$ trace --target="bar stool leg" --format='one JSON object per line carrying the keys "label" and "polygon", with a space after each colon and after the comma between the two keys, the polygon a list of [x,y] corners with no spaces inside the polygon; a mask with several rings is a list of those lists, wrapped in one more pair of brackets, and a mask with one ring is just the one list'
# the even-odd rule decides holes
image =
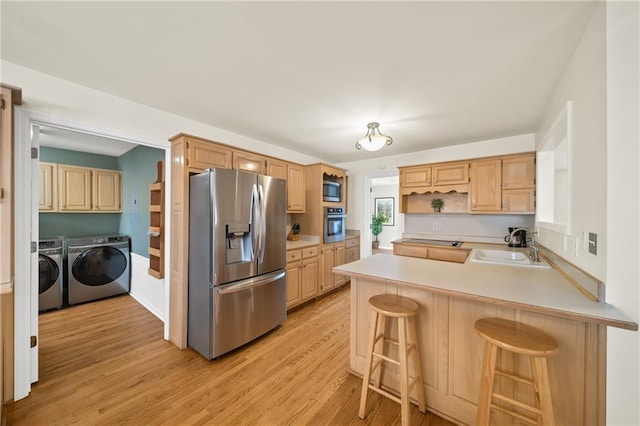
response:
{"label": "bar stool leg", "polygon": [[[387,318],[386,315],[378,315],[378,322],[376,334],[376,338],[378,333],[382,334],[383,336],[376,344],[374,347],[376,353],[380,354],[384,354],[384,346],[386,335],[386,322]],[[381,382],[382,371],[385,364],[382,360],[378,359],[377,361],[379,364],[377,368],[373,373],[373,382],[376,388],[380,388]],[[373,365],[372,368],[373,371]]]}
{"label": "bar stool leg", "polygon": [[419,346],[417,337],[415,317],[409,317],[409,332],[411,341],[414,346],[413,355],[414,371],[416,383],[419,409],[422,413],[426,413],[426,397],[424,387],[424,377],[422,371],[420,354],[418,348]]}
{"label": "bar stool leg", "polygon": [[537,387],[539,391],[540,404],[542,413],[542,425],[549,426],[554,426],[554,421],[550,387],[547,364],[547,359],[544,357],[535,357],[534,360],[536,367],[536,373],[535,378],[537,375]]}
{"label": "bar stool leg", "polygon": [[490,412],[493,394],[495,365],[498,347],[486,341],[485,343],[482,372],[481,375],[481,380],[480,393],[478,405],[478,412],[476,422],[476,426],[489,426]]}
{"label": "bar stool leg", "polygon": [[367,347],[367,351],[363,379],[359,412],[359,417],[364,419],[366,414],[366,407],[369,384],[371,373],[371,368],[373,356],[373,351],[375,344],[375,340],[379,315],[375,310],[372,314],[370,329],[370,335]]}
{"label": "bar stool leg", "polygon": [[399,349],[400,375],[401,416],[402,426],[408,426],[410,414],[409,395],[408,389],[409,385],[408,373],[407,344],[406,318],[398,318]]}

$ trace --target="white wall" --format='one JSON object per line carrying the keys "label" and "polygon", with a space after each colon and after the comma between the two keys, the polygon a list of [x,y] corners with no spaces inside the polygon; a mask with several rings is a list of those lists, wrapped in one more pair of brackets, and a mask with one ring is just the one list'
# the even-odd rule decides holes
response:
{"label": "white wall", "polygon": [[163,321],[165,320],[165,306],[164,283],[164,279],[157,279],[148,274],[149,262],[148,258],[132,252],[130,256],[131,258],[131,282],[130,295],[157,317]]}
{"label": "white wall", "polygon": [[[0,82],[22,88],[23,107],[56,120],[66,123],[77,123],[87,128],[113,129],[113,134],[127,134],[140,136],[141,140],[153,139],[166,140],[179,133],[187,133],[257,152],[267,153],[272,156],[304,164],[318,162],[319,159],[207,125],[173,114],[155,109],[44,74],[3,60],[1,64]],[[146,274],[145,257],[132,258],[134,272],[132,276],[132,295],[159,318],[165,319],[165,298],[166,290],[163,279],[156,282]]]}
{"label": "white wall", "polygon": [[[366,185],[368,178],[394,175],[398,173],[397,167],[419,164],[423,164],[517,153],[524,152],[530,152],[535,150],[535,141],[534,134],[521,135],[427,150],[406,154],[357,161],[339,164],[339,166],[346,169],[349,176],[349,198],[348,202],[350,214],[347,215],[347,229],[360,229],[362,237],[362,256],[368,255],[372,237],[367,226],[370,221],[369,208],[364,206],[365,200],[369,200],[369,189]],[[506,221],[502,228],[510,226]]]}
{"label": "white wall", "polygon": [[374,202],[375,198],[388,197],[394,197],[394,225],[392,226],[384,225],[382,233],[377,236],[380,243],[379,248],[388,249],[393,249],[392,241],[402,237],[403,230],[404,214],[399,213],[399,205],[398,194],[399,190],[398,184],[387,184],[385,185],[372,185],[371,200],[372,202],[370,211],[372,215],[375,214],[375,206]]}
{"label": "white wall", "polygon": [[[640,161],[640,110],[639,106],[640,88],[640,8],[637,2],[608,1],[598,6],[590,23],[551,99],[546,108],[536,135],[538,143],[566,102],[572,100],[574,117],[571,162],[571,233],[567,237],[567,250],[563,246],[563,235],[542,231],[539,239],[544,245],[605,282],[607,302],[622,310],[634,321],[640,321],[639,268],[640,250],[638,244],[640,237],[640,176],[638,172]],[[607,329],[607,425],[640,425],[640,334],[613,328]],[[598,256],[588,254],[582,236],[584,230],[598,233]],[[572,248],[574,239],[578,240],[578,253],[574,254]]]}
{"label": "white wall", "polygon": [[[606,267],[607,301],[623,311],[636,322],[640,322],[640,245],[640,174],[638,168],[640,161],[640,2],[606,2],[607,46],[607,136],[606,152],[607,186],[607,263]],[[640,425],[640,333],[610,328],[608,332],[607,373],[607,425]]]}
{"label": "white wall", "polygon": [[[566,234],[539,229],[539,240],[541,244],[602,280],[606,278],[607,228],[606,213],[607,184],[606,149],[607,130],[606,115],[606,35],[605,8],[603,3],[597,7],[593,17],[574,53],[550,100],[545,109],[536,132],[537,149],[540,150],[544,138],[568,101],[572,101],[572,146],[570,156],[570,181],[573,185],[569,209],[570,233]],[[583,236],[584,231],[598,233],[598,255],[594,256],[588,252]],[[578,252],[574,253],[574,241],[577,240]]]}

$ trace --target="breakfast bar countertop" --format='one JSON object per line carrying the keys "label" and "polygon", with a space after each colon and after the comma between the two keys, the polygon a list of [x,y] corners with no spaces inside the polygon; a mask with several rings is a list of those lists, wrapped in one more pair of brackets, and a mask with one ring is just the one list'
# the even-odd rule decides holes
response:
{"label": "breakfast bar countertop", "polygon": [[[335,267],[334,272],[357,278],[363,278],[391,282],[397,285],[421,288],[430,292],[468,299],[566,318],[632,330],[638,330],[638,324],[629,318],[622,312],[610,304],[590,300],[586,297],[555,269],[531,269],[514,266],[481,264],[472,262],[468,259],[465,263],[456,263],[384,254],[377,254],[350,263]],[[483,244],[464,243],[463,247],[470,249],[488,246]]]}

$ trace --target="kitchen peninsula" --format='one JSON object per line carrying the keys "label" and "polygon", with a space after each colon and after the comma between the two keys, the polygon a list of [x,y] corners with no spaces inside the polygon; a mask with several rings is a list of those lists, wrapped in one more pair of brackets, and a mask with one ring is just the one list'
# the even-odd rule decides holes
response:
{"label": "kitchen peninsula", "polygon": [[[362,376],[371,314],[368,304],[370,296],[384,293],[399,294],[416,300],[421,306],[417,321],[417,329],[428,409],[441,416],[465,424],[475,424],[484,342],[474,331],[473,325],[476,320],[488,317],[498,317],[520,321],[545,331],[559,343],[559,353],[548,361],[556,424],[605,424],[606,344],[606,326],[635,330],[639,327],[613,306],[588,299],[555,269],[531,269],[513,266],[493,266],[471,262],[459,263],[382,254],[337,267],[333,270],[351,277],[350,371]],[[525,377],[530,377],[529,363],[511,354],[503,354],[498,361],[504,369]],[[533,402],[530,388],[520,385],[509,388],[503,386],[502,392],[511,393],[524,402]],[[399,377],[396,370],[386,366],[381,382],[392,389],[399,389]],[[503,421],[496,412],[498,424]],[[490,246],[501,250],[505,246]],[[503,385],[496,377],[497,386]]]}

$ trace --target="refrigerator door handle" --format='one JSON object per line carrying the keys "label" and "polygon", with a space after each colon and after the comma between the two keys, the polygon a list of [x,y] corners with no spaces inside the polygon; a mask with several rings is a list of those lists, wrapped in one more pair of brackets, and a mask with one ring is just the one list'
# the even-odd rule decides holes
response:
{"label": "refrigerator door handle", "polygon": [[263,276],[250,278],[236,283],[223,286],[225,288],[215,288],[217,294],[222,295],[228,294],[235,293],[262,286],[279,280],[285,276],[286,271],[276,271]]}
{"label": "refrigerator door handle", "polygon": [[267,219],[266,217],[265,198],[263,186],[259,184],[258,188],[260,203],[260,214],[261,218],[260,231],[259,258],[259,263],[263,263],[266,241],[266,223]]}
{"label": "refrigerator door handle", "polygon": [[261,219],[261,213],[258,190],[256,184],[253,184],[252,188],[251,209],[251,218],[250,222],[251,226],[252,256],[252,262],[258,257],[258,252],[260,244],[259,235],[259,230]]}

